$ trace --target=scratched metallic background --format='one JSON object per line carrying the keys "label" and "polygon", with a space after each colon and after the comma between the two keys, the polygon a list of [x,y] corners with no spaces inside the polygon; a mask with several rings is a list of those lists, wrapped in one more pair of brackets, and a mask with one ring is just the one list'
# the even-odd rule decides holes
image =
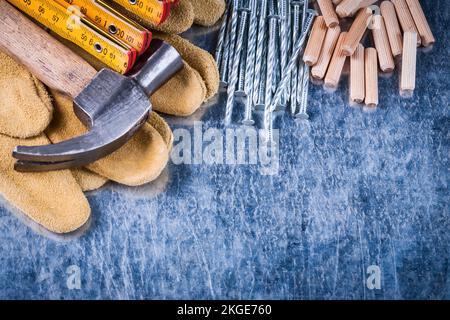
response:
{"label": "scratched metallic background", "polygon": [[[373,114],[347,106],[348,88],[346,77],[341,83],[339,92],[326,94],[320,85],[311,86],[309,110],[312,120],[309,124],[297,124],[287,115],[278,118],[276,126],[281,128],[280,172],[275,176],[262,176],[257,166],[195,165],[171,165],[157,182],[141,188],[127,188],[112,184],[88,196],[94,212],[91,223],[84,232],[65,239],[47,234],[22,217],[3,202],[0,209],[0,298],[64,299],[79,298],[195,299],[199,298],[354,299],[450,299],[449,193],[450,95],[450,41],[447,28],[450,24],[450,5],[444,0],[422,1],[438,42],[431,52],[419,52],[417,89],[412,99],[401,99],[398,94],[398,72],[392,78],[380,78],[380,109]],[[202,120],[207,127],[221,127],[224,111],[224,95],[210,103],[193,117],[185,120],[168,119],[174,128],[191,128],[194,120]],[[382,273],[380,290],[370,290],[365,286],[366,268],[378,264]],[[66,285],[66,268],[75,264],[81,269],[81,290],[69,290]],[[188,35],[202,46],[211,49],[215,46],[214,31],[195,30]],[[238,107],[235,121],[242,116]]]}

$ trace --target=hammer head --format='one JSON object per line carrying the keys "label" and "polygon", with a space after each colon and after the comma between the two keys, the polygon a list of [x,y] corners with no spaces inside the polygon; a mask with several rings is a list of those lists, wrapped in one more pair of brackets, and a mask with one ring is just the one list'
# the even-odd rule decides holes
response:
{"label": "hammer head", "polygon": [[134,71],[132,76],[126,77],[108,69],[103,69],[93,78],[91,82],[74,100],[74,112],[80,120],[89,130],[86,134],[60,143],[43,146],[17,146],[12,155],[19,160],[15,165],[15,169],[21,171],[43,171],[72,168],[82,166],[95,161],[115,151],[128,141],[143,125],[151,111],[151,104],[148,97],[182,68],[182,59],[174,48],[163,42],[158,42],[152,46],[153,50],[152,55],[139,69]]}

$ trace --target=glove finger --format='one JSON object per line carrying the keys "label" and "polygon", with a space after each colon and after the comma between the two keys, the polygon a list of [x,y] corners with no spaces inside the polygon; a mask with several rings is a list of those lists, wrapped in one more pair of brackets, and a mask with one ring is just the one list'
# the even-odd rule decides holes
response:
{"label": "glove finger", "polygon": [[167,148],[170,150],[172,149],[173,141],[173,134],[171,129],[165,120],[155,112],[152,112],[148,118],[148,122],[152,127],[156,129],[163,139],[166,144]]}
{"label": "glove finger", "polygon": [[152,95],[151,100],[153,106],[153,110],[163,113],[178,116],[187,116],[193,113],[201,106],[205,99],[207,90],[204,82],[199,73],[185,62],[184,63],[184,67],[172,78]]}
{"label": "glove finger", "polygon": [[52,118],[53,107],[50,99],[44,86],[35,78],[22,66],[17,63],[11,58],[0,51],[0,85],[2,96],[0,100],[0,133],[14,137],[25,138],[38,135],[43,132],[50,122]]}
{"label": "glove finger", "polygon": [[[141,185],[149,182],[157,178],[167,164],[169,155],[169,151],[166,144],[160,134],[150,124],[145,123],[143,127],[122,147],[106,157],[86,166],[90,170],[102,176],[119,183],[131,186]],[[54,119],[46,131],[51,141],[55,143],[75,137],[85,133],[87,130],[76,117],[73,111],[72,101],[68,98],[55,92],[52,92],[55,103],[55,110]]]}
{"label": "glove finger", "polygon": [[160,39],[169,43],[179,52],[183,59],[185,61],[200,74],[206,86],[207,91],[205,100],[210,98],[218,92],[220,78],[218,68],[214,58],[210,53],[194,45],[187,40],[177,35],[172,35],[160,33],[155,33],[154,38]]}
{"label": "glove finger", "polygon": [[186,31],[193,25],[195,16],[193,6],[189,0],[180,0],[179,3],[171,8],[170,13],[167,19],[161,24],[157,26],[153,24],[146,21],[143,21],[144,26],[146,26],[152,29],[168,33],[179,34]]}
{"label": "glove finger", "polygon": [[193,7],[194,13],[194,23],[199,25],[208,27],[214,25],[222,16],[226,8],[226,4],[224,0],[190,0]]}
{"label": "glove finger", "polygon": [[16,145],[37,145],[48,144],[49,140],[43,135],[28,139],[23,139],[13,138],[0,134],[0,192],[9,202],[22,211],[33,220],[52,232],[59,233],[66,233],[74,231],[84,225],[90,217],[90,209],[89,204],[80,187],[69,170],[35,173],[24,173],[18,172],[13,169],[14,160],[12,157],[12,151]]}
{"label": "glove finger", "polygon": [[108,182],[108,179],[101,176],[87,169],[83,168],[77,168],[71,170],[74,177],[77,182],[80,186],[81,188],[84,192],[88,191],[92,191],[100,188]]}

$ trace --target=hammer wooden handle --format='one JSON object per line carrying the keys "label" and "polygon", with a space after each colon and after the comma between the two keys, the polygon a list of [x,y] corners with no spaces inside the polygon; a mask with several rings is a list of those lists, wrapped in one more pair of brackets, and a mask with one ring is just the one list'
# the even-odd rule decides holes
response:
{"label": "hammer wooden handle", "polygon": [[27,18],[15,8],[4,0],[0,0],[0,49],[8,54],[22,64],[34,74],[37,78],[50,87],[75,98],[92,79],[96,75],[97,71],[81,58],[67,48]]}

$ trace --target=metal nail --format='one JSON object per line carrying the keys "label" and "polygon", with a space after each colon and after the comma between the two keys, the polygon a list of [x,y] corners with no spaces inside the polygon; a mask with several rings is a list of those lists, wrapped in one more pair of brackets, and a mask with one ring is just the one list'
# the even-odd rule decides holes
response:
{"label": "metal nail", "polygon": [[254,87],[253,79],[254,81],[254,71],[256,48],[256,43],[257,37],[256,33],[257,25],[257,0],[250,0],[250,11],[251,9],[249,28],[247,38],[248,47],[247,52],[246,68],[245,81],[245,90],[247,94],[245,105],[245,116],[242,122],[245,125],[253,125],[254,121],[252,118],[252,100]]}
{"label": "metal nail", "polygon": [[309,66],[305,64],[303,70],[302,88],[301,93],[301,99],[299,112],[295,115],[295,117],[301,119],[305,119],[305,120],[309,119],[309,115],[307,113],[308,96],[309,86]]}
{"label": "metal nail", "polygon": [[[298,88],[297,84],[298,80],[298,64],[296,64],[293,69],[290,77],[292,90],[291,89],[290,102],[290,106],[291,114],[294,115],[296,114],[298,104],[297,102]],[[298,40],[298,36],[300,28],[300,2],[295,2],[293,6],[293,23],[292,40],[294,43]]]}
{"label": "metal nail", "polygon": [[226,32],[227,23],[228,17],[229,6],[227,5],[225,12],[222,19],[222,23],[219,31],[218,40],[216,48],[215,57],[216,62],[219,66],[221,63],[222,54],[224,47],[224,43]]}
{"label": "metal nail", "polygon": [[253,87],[255,88],[252,99],[254,104],[256,105],[260,103],[261,98],[259,95],[260,90],[256,88],[261,88],[261,73],[262,65],[265,60],[263,55],[266,41],[266,26],[267,4],[268,0],[262,0],[258,11],[260,15],[259,17],[258,28],[257,45],[256,50],[254,77]]}
{"label": "metal nail", "polygon": [[[281,75],[284,74],[286,66],[287,61],[289,36],[287,26],[288,28],[288,0],[279,0],[279,4],[280,26],[280,60],[281,64],[280,67]],[[286,90],[283,90],[281,101],[281,105],[286,105],[286,98],[285,96]]]}
{"label": "metal nail", "polygon": [[[245,40],[242,45],[242,49],[240,54],[240,58],[238,75],[237,90],[236,88],[235,95],[237,97],[245,97],[247,94],[245,90],[246,67],[247,49],[248,44]],[[244,38],[247,33],[245,30],[239,31],[245,33]]]}
{"label": "metal nail", "polygon": [[268,15],[269,25],[269,38],[267,60],[266,82],[265,95],[264,122],[264,128],[269,130],[270,120],[271,116],[270,113],[274,110],[270,111],[270,103],[272,100],[272,89],[274,73],[275,60],[275,56],[276,26],[276,22],[279,17],[272,15]]}
{"label": "metal nail", "polygon": [[296,64],[300,53],[305,44],[307,35],[311,28],[314,17],[318,14],[313,10],[308,10],[307,16],[304,27],[302,31],[302,35],[300,37],[296,42],[294,46],[293,52],[289,60],[289,62],[284,75],[278,87],[275,95],[271,101],[268,111],[272,110],[273,111],[279,102],[282,93],[287,84],[288,76],[292,71]]}
{"label": "metal nail", "polygon": [[[227,93],[228,94],[226,106],[225,123],[230,125],[234,104],[234,93],[238,78],[238,69],[240,60],[240,56],[242,48],[244,33],[245,28],[247,20],[248,11],[249,10],[245,9],[240,11],[240,23],[238,31],[238,35],[235,43],[236,43],[233,56],[233,62],[231,70]],[[236,36],[236,28],[233,28],[233,21],[232,23],[232,28],[235,32],[231,36],[231,42],[234,43]],[[237,27],[237,17],[235,23]],[[237,4],[238,0],[235,0],[236,5]]]}
{"label": "metal nail", "polygon": [[220,67],[220,86],[224,88],[228,83],[228,71],[232,54],[231,50],[234,50],[234,44],[232,48],[231,44],[232,20],[232,18],[236,9],[234,6],[236,4],[230,2],[228,6],[229,6],[231,13],[227,16],[228,20],[223,22],[226,23],[226,34],[223,46],[223,50],[222,59]]}

